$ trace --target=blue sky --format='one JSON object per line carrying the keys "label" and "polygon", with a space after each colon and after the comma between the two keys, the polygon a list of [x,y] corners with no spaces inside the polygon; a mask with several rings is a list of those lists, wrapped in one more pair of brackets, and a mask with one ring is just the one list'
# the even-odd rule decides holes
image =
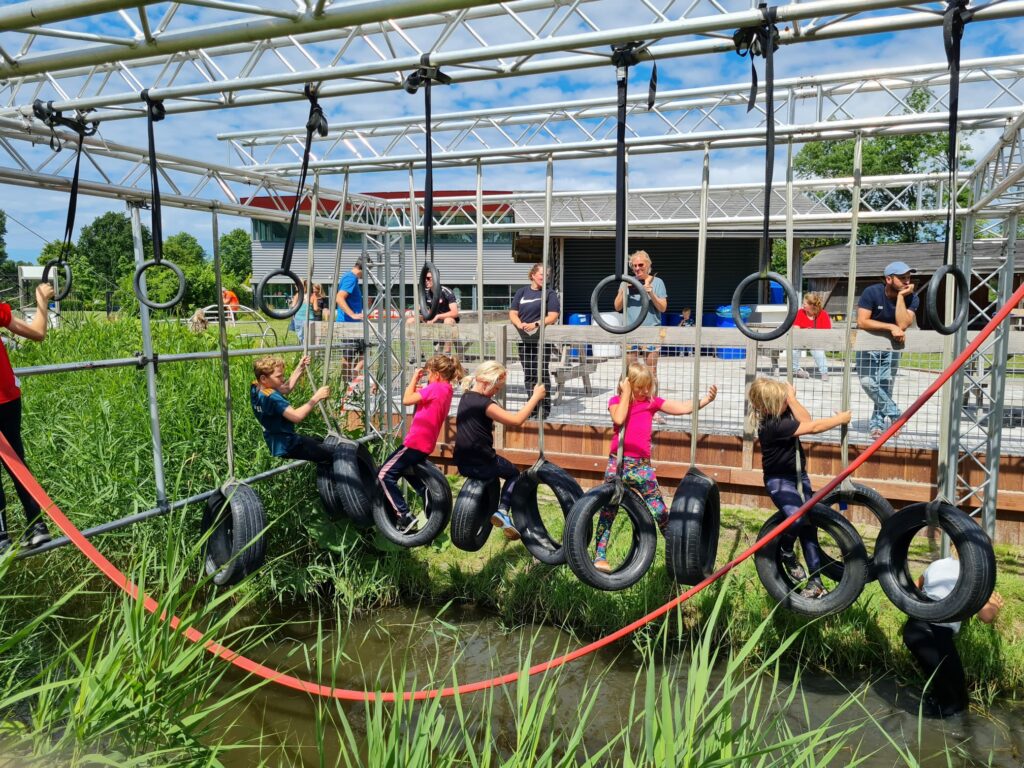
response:
{"label": "blue sky", "polygon": [[[940,61],[944,58],[939,28],[787,46],[776,54],[777,77],[786,77]],[[610,66],[559,74],[462,84],[456,87],[435,89],[435,113],[509,105],[614,96],[614,73]],[[217,163],[237,164],[226,143],[215,139],[219,131],[303,124],[306,111],[304,102],[171,116],[156,126],[159,151]],[[45,239],[58,239],[63,231],[68,195],[6,186],[0,190],[0,206],[9,213],[7,244],[10,257],[34,262]],[[659,61],[659,89],[667,89],[749,81],[749,61],[732,54]],[[422,97],[399,93],[365,95],[323,102],[330,122],[336,126],[348,120],[422,114]],[[631,165],[631,183],[635,186],[681,186],[699,183],[699,157],[695,152],[635,157]],[[964,41],[964,58],[1024,53],[1024,22],[1017,20],[968,25]],[[560,162],[555,165],[555,189],[611,189],[614,178],[614,159]],[[763,149],[717,151],[712,155],[712,183],[754,182],[763,177]],[[485,187],[493,189],[543,190],[543,163],[485,166]],[[210,250],[210,220],[207,214],[164,208],[164,233],[191,232]],[[408,189],[406,174],[384,173],[353,175],[352,191]],[[108,140],[145,147],[144,121],[112,121],[100,129]],[[79,205],[76,232],[96,216],[110,210],[125,210],[120,202],[82,196]],[[434,188],[473,188],[476,180],[472,170],[438,170]],[[590,13],[612,15],[634,5],[632,0],[605,0],[590,7]],[[640,65],[632,75],[630,89],[634,95],[646,92],[649,65]],[[183,10],[177,23],[199,23],[217,16],[204,9]],[[108,18],[78,21],[78,29],[96,32],[107,31]],[[990,147],[994,137],[978,134],[970,140],[976,155]],[[502,41],[502,29],[480,23],[479,28],[491,43]],[[221,232],[238,225],[248,229],[248,220],[222,217]],[[371,61],[363,49],[343,62]],[[0,45],[18,50],[10,35],[0,35]],[[341,187],[340,177],[324,179],[326,185]],[[98,178],[93,170],[85,168],[83,177]],[[785,169],[777,163],[776,177],[782,179]],[[960,109],[985,105],[966,103]],[[467,38],[465,46],[477,45]]]}

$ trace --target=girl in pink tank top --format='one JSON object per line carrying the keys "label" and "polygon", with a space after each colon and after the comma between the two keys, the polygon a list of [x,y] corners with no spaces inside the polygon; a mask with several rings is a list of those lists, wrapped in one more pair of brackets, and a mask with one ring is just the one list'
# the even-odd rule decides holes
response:
{"label": "girl in pink tank top", "polygon": [[[654,378],[649,368],[641,363],[629,364],[627,375],[619,384],[619,394],[609,400],[608,408],[615,426],[615,432],[611,442],[609,459],[605,474],[605,482],[613,482],[617,474],[617,453],[620,439],[624,439],[623,481],[626,486],[636,491],[644,500],[663,534],[668,520],[668,512],[659,487],[651,460],[652,427],[655,414],[662,412],[669,415],[685,415],[693,412],[693,401],[667,400],[653,395]],[[610,506],[601,511],[596,529],[596,550],[594,565],[599,570],[610,573],[611,567],[607,559],[607,551],[612,525],[618,510]],[[717,387],[713,384],[697,407],[704,408],[717,397]]]}

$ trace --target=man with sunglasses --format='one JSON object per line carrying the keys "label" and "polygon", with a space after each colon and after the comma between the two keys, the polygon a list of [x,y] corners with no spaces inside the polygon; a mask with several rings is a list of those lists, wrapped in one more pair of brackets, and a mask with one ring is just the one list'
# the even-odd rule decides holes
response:
{"label": "man with sunglasses", "polygon": [[[896,261],[886,265],[883,274],[883,282],[872,285],[865,289],[858,302],[857,323],[859,329],[890,334],[895,345],[902,346],[905,341],[906,331],[914,322],[920,299],[915,295],[911,276],[917,272],[904,262]],[[859,351],[856,356],[856,366],[861,385],[874,405],[869,424],[869,436],[875,438],[881,435],[887,420],[894,421],[903,413],[892,397],[901,354],[895,351]]]}
{"label": "man with sunglasses", "polygon": [[[662,322],[662,313],[666,311],[668,302],[666,286],[662,279],[651,274],[652,263],[647,251],[639,250],[630,256],[630,267],[635,277],[644,287],[650,301],[649,310],[642,326],[660,326]],[[627,363],[636,362],[640,353],[644,354],[644,362],[651,370],[657,383],[657,367],[660,349],[658,345],[648,344],[630,345],[627,352]],[[641,305],[641,297],[639,292],[630,285],[626,302],[626,323],[632,322],[639,313]],[[614,304],[616,311],[622,311],[623,300],[621,291],[616,293]]]}

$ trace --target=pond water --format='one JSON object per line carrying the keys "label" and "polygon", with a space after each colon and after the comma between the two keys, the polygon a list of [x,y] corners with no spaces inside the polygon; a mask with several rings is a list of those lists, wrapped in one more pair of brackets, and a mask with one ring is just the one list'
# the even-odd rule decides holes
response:
{"label": "pond water", "polygon": [[[503,627],[492,617],[470,606],[448,607],[442,613],[394,607],[348,623],[346,632],[336,633],[326,623],[321,630],[320,659],[335,659],[332,672],[323,674],[323,682],[344,688],[390,690],[398,685],[406,690],[439,687],[453,683],[453,662],[461,684],[515,671],[529,654],[531,664],[551,658],[581,645],[570,634],[548,626]],[[858,688],[865,707],[880,725],[867,724],[856,737],[858,755],[871,754],[861,765],[877,768],[905,764],[888,739],[906,746],[926,768],[988,765],[1009,768],[1024,767],[1024,704],[1003,702],[987,713],[973,712],[947,720],[917,719],[921,691],[890,680],[846,680],[806,670],[799,675],[799,694],[784,716],[795,733],[822,722]],[[251,765],[276,751],[288,764],[321,766],[321,748],[317,746],[316,704],[309,696],[270,684],[238,705],[228,743],[262,742],[262,749],[231,751],[221,757],[231,768]],[[593,709],[586,732],[595,736],[618,733],[625,725],[631,700],[643,700],[642,658],[638,652],[629,645],[605,649],[564,666],[554,698],[558,714],[575,713],[582,694],[600,678],[600,705]],[[260,659],[272,667],[309,678],[308,669],[319,669],[316,623],[293,620],[279,636],[283,638]],[[490,729],[498,749],[512,751],[515,743],[514,684],[494,695],[490,710]],[[658,668],[659,679],[668,674],[684,692],[689,661],[678,657]],[[364,732],[366,706],[360,703],[339,704],[356,734]],[[347,748],[338,729],[329,726],[321,737],[323,752],[330,757]],[[483,693],[463,696],[463,709],[470,713],[483,707]],[[223,681],[225,695],[244,677],[234,669]],[[864,717],[857,706],[844,713],[844,722]],[[470,736],[482,744],[483,723],[469,715],[481,731]],[[793,684],[793,672],[784,672],[783,690]],[[848,752],[837,764],[848,765]],[[334,642],[344,642],[344,650],[335,649]]]}

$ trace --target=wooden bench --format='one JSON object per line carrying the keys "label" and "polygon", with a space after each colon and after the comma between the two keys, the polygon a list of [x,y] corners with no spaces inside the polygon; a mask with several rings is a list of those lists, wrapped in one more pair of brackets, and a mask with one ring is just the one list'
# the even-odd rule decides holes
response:
{"label": "wooden bench", "polygon": [[[550,372],[556,383],[556,389],[553,404],[560,403],[565,393],[567,382],[580,377],[583,381],[585,394],[588,396],[592,395],[592,384],[590,380],[590,375],[596,372],[598,363],[604,360],[587,356],[585,352],[586,347],[573,347],[573,345],[563,345],[559,360],[551,365]],[[578,350],[579,357],[571,357],[569,351],[574,348]]]}

